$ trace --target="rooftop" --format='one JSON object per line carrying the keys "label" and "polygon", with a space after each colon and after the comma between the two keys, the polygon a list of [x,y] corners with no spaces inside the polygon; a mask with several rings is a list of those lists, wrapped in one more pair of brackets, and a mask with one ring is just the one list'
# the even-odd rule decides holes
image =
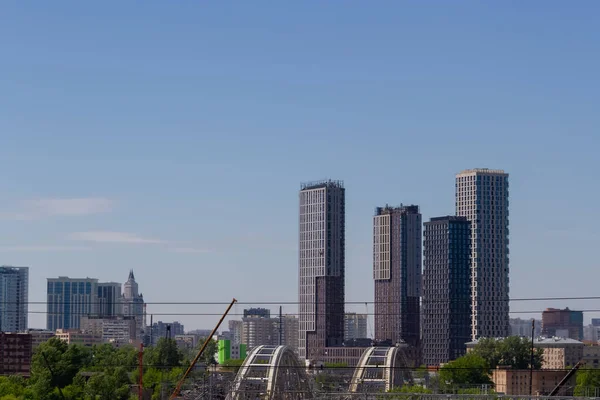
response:
{"label": "rooftop", "polygon": [[419,205],[406,205],[400,204],[400,206],[391,206],[387,204],[383,207],[377,207],[375,210],[375,215],[384,215],[396,213],[419,213]]}
{"label": "rooftop", "polygon": [[[539,337],[534,338],[534,344],[539,345],[561,344],[580,345],[584,346],[584,343],[574,339],[554,336],[554,337],[539,336]],[[479,343],[479,339],[466,343],[466,345],[471,347],[476,345]],[[497,341],[501,341],[505,339],[501,337],[493,339]],[[529,339],[528,337],[525,338]]]}
{"label": "rooftop", "polygon": [[312,181],[301,183],[301,190],[308,190],[327,187],[332,188],[344,188],[344,183],[340,180],[334,180],[328,179],[326,180]]}
{"label": "rooftop", "polygon": [[468,221],[467,217],[459,216],[450,215],[446,216],[434,217],[430,219],[430,222],[447,221],[455,221],[468,222]]}
{"label": "rooftop", "polygon": [[457,176],[471,175],[475,174],[479,174],[500,175],[509,175],[503,170],[496,169],[482,168],[473,168],[475,169],[470,169],[464,170],[457,174]]}

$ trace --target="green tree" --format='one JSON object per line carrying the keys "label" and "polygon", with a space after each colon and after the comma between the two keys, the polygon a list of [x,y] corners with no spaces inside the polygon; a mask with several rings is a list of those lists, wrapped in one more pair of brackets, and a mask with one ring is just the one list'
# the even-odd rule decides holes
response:
{"label": "green tree", "polygon": [[576,374],[576,385],[574,391],[574,396],[596,397],[596,392],[600,386],[600,369],[580,369]]}
{"label": "green tree", "polygon": [[439,373],[440,387],[445,391],[470,385],[475,385],[492,384],[489,374],[490,370],[488,362],[480,356],[469,352],[468,354],[446,364],[440,369]]}
{"label": "green tree", "polygon": [[168,370],[174,368],[182,366],[182,363],[184,358],[183,354],[178,347],[174,339],[160,338],[155,346],[147,348],[145,351],[144,357],[147,362],[144,362],[156,368],[160,368]]}
{"label": "green tree", "polygon": [[[529,369],[531,358],[531,341],[527,338],[515,336],[511,336],[501,340],[497,340],[492,338],[482,338],[473,349],[471,353],[478,355],[487,361],[491,369],[495,369],[498,366],[507,366],[516,369]],[[543,349],[534,349],[533,369],[540,369],[543,361]]]}
{"label": "green tree", "polygon": [[86,398],[93,400],[128,400],[130,392],[129,385],[131,383],[128,377],[127,369],[123,367],[118,367],[108,371],[96,374],[89,379],[85,387]]}
{"label": "green tree", "polygon": [[26,382],[24,378],[20,376],[0,376],[0,399],[9,396],[13,396],[16,398],[23,396],[26,390]]}

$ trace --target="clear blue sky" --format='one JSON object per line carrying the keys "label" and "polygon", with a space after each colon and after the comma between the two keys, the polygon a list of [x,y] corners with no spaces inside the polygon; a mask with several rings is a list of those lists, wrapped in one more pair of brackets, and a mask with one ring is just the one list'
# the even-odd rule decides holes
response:
{"label": "clear blue sky", "polygon": [[[5,169],[0,184],[0,263],[31,266],[30,301],[45,301],[45,278],[63,275],[124,282],[131,267],[148,302],[175,301],[290,301],[297,301],[297,191],[301,181],[325,178],[344,179],[347,189],[347,300],[372,302],[371,233],[373,207],[384,204],[413,203],[421,205],[424,218],[454,213],[454,174],[469,167],[503,168],[511,174],[511,297],[597,296],[600,192],[597,175],[600,116],[600,57],[599,5],[598,1],[487,1],[278,1],[225,3],[202,1],[3,2],[0,9],[0,155]],[[511,310],[540,310],[547,306],[595,309],[597,302],[513,302]],[[223,306],[205,307],[149,305],[149,312],[222,312]],[[180,319],[188,328],[212,327],[217,317],[159,317],[164,320]],[[33,314],[29,325],[44,327],[44,315]]]}

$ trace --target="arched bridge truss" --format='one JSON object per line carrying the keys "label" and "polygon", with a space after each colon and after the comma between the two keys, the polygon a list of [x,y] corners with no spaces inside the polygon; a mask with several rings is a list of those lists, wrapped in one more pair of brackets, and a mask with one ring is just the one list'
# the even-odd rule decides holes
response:
{"label": "arched bridge truss", "polygon": [[395,387],[401,386],[412,381],[412,377],[407,359],[403,350],[403,346],[397,346],[393,347],[373,347],[367,348],[361,357],[359,363],[354,372],[350,385],[350,392],[386,392]]}

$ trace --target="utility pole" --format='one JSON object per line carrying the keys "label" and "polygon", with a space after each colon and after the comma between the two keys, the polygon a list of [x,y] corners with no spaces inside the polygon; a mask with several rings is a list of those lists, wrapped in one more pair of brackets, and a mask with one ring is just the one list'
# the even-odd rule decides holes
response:
{"label": "utility pole", "polygon": [[143,350],[144,346],[141,342],[140,347],[138,359],[139,363],[138,362],[139,374],[139,379],[138,383],[139,387],[138,392],[138,398],[139,400],[143,400]]}
{"label": "utility pole", "polygon": [[533,388],[533,379],[534,357],[534,346],[535,324],[535,320],[536,319],[532,318],[531,337],[531,346],[530,367],[530,375],[529,390],[530,396],[533,396],[532,390]]}

